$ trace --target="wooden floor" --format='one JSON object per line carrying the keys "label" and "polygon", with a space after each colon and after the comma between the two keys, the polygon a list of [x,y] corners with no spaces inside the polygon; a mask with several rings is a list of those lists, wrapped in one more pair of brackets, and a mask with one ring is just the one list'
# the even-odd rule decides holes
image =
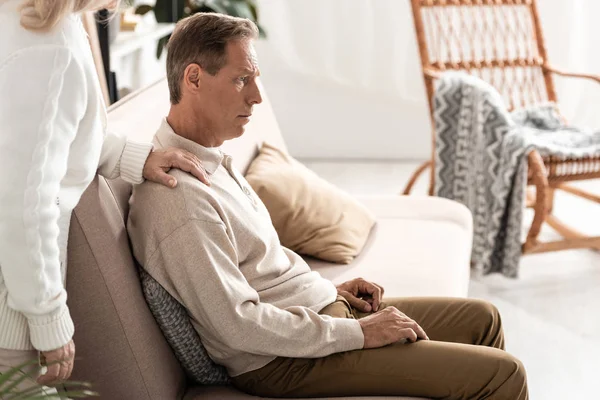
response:
{"label": "wooden floor", "polygon": [[[470,297],[485,299],[494,303],[501,310],[507,341],[507,350],[521,359],[526,366],[529,379],[531,400],[600,399],[598,384],[600,373],[600,252],[588,250],[570,250],[561,252],[529,255],[522,258],[519,278],[515,280],[505,278],[499,275],[492,275],[472,280],[470,286]],[[400,192],[417,163],[375,162],[328,162],[313,160],[303,160],[304,164],[332,183],[353,194],[388,194]],[[574,222],[579,229],[588,234],[600,234],[600,207],[565,194],[557,193],[555,211],[560,218]],[[600,180],[587,182],[581,186],[600,193]],[[550,240],[559,238],[547,227],[542,230],[541,239]],[[426,194],[426,182],[420,182],[413,193]],[[527,213],[526,218],[533,217]]]}

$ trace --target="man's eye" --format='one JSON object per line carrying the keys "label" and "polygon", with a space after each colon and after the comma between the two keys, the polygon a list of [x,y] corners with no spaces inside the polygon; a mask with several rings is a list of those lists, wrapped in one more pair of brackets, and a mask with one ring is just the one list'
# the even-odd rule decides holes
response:
{"label": "man's eye", "polygon": [[245,84],[247,83],[249,78],[247,77],[241,77],[237,79],[239,80],[239,81]]}

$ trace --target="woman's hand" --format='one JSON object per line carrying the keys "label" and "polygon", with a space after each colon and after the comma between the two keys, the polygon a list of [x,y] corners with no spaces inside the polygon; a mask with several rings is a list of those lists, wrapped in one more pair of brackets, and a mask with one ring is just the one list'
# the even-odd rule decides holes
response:
{"label": "woman's hand", "polygon": [[41,352],[40,359],[40,364],[43,366],[47,366],[47,372],[38,378],[37,382],[42,385],[52,385],[60,383],[68,379],[72,375],[75,353],[75,346],[73,340],[72,340],[61,348],[51,351]]}
{"label": "woman's hand", "polygon": [[207,185],[210,185],[208,176],[201,162],[197,156],[187,151],[176,148],[166,148],[168,149],[152,151],[147,159],[143,169],[143,177],[148,180],[162,184],[168,187],[174,188],[177,184],[176,178],[166,173],[172,168],[176,168],[190,173]]}

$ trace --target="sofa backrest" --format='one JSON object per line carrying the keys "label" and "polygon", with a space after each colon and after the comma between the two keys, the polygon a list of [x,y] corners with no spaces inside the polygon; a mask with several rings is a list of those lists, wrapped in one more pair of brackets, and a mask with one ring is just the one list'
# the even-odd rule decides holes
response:
{"label": "sofa backrest", "polygon": [[[75,325],[76,363],[72,379],[91,382],[103,399],[168,400],[182,398],[186,389],[185,375],[168,345],[145,302],[126,230],[126,224],[131,186],[120,180],[109,181],[97,176],[84,194],[73,214],[69,238],[67,282],[68,303]],[[109,109],[109,128],[136,140],[149,141],[170,108],[166,80],[162,81],[125,98]],[[285,147],[272,110],[265,95],[264,103],[256,107],[253,117],[242,137],[226,143],[222,149],[234,158],[237,168],[245,173],[260,144],[265,140],[281,147]]]}
{"label": "sofa backrest", "polygon": [[182,399],[186,387],[185,376],[145,303],[125,228],[123,207],[118,206],[129,197],[132,187],[121,181],[107,182],[103,177],[96,177],[82,197],[72,216],[68,248],[67,286],[68,304],[75,326],[76,360],[72,380],[91,382],[94,390],[100,393],[102,399],[126,399],[147,400]]}

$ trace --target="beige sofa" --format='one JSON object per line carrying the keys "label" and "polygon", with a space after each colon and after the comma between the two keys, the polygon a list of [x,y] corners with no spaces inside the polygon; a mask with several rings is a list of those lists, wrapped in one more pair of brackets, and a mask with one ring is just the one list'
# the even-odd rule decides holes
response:
{"label": "beige sofa", "polygon": [[[76,326],[75,341],[77,348],[77,359],[73,379],[90,381],[103,399],[117,400],[226,399],[256,399],[229,387],[193,387],[188,381],[145,303],[130,249],[124,223],[127,217],[130,186],[121,181],[108,181],[97,177],[84,194],[73,216],[69,241],[69,263],[67,280],[68,302]],[[383,284],[387,296],[466,296],[469,277],[469,261],[472,232],[471,215],[465,207],[448,200],[426,197],[376,196],[359,198],[379,217],[377,223],[362,254],[351,265],[336,265],[312,259],[308,260],[312,267],[335,283],[359,276]],[[149,140],[168,110],[168,91],[164,80],[122,100],[109,110],[109,128],[126,133],[135,139]],[[264,139],[284,147],[283,139],[266,95],[264,103],[256,107],[255,114],[243,137],[224,144],[223,150],[232,156],[243,173],[257,152],[258,146]]]}

